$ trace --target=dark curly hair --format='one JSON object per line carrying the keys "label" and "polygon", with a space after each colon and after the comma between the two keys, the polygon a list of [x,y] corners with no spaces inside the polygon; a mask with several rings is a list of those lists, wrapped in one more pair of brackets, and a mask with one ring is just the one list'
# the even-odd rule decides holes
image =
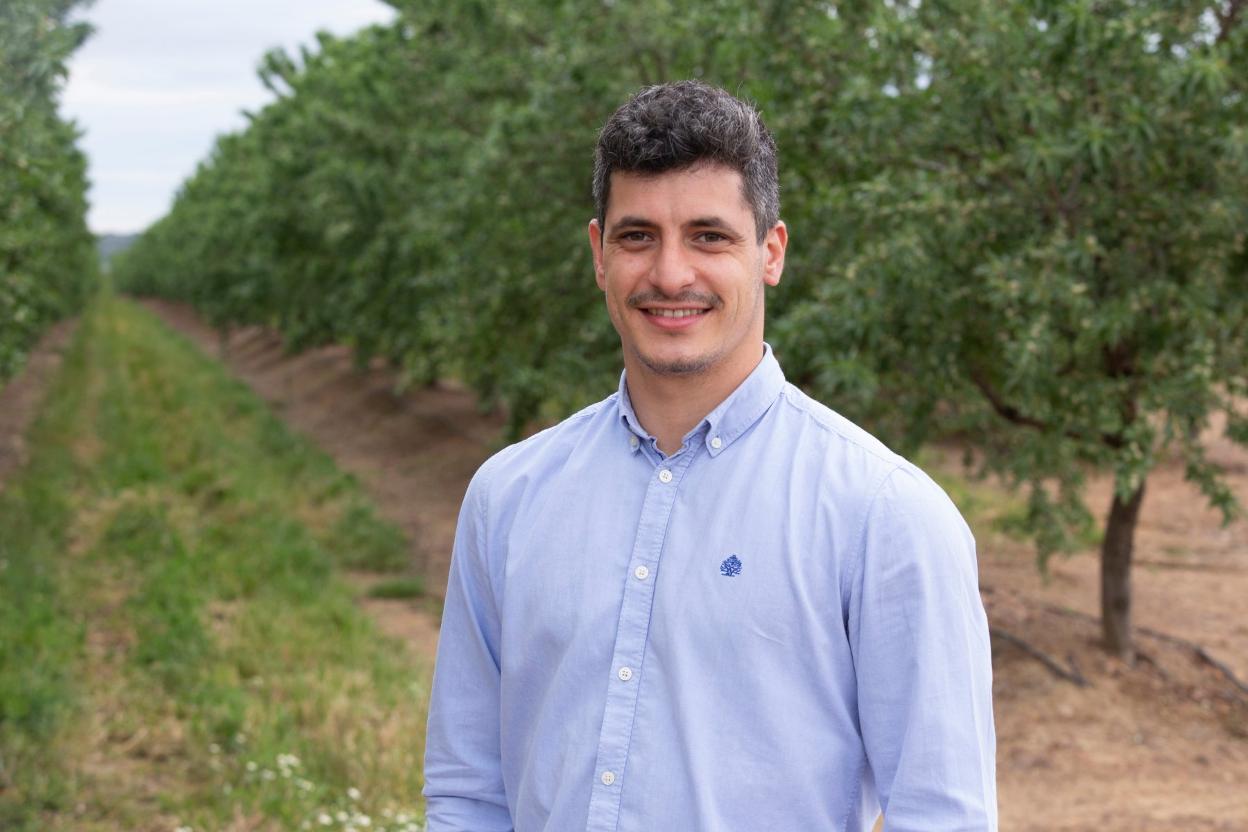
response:
{"label": "dark curly hair", "polygon": [[613,113],[600,132],[595,152],[593,176],[593,193],[599,225],[604,225],[612,172],[655,174],[691,168],[703,163],[721,164],[737,171],[742,177],[744,198],[752,210],[760,243],[779,220],[780,204],[776,145],[755,107],[721,89],[696,80],[686,80],[643,88]]}

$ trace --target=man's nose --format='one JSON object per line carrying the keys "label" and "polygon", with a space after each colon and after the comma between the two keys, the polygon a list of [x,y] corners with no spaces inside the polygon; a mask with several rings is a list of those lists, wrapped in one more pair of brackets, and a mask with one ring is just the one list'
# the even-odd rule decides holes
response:
{"label": "man's nose", "polygon": [[691,254],[681,243],[664,241],[660,246],[654,262],[650,279],[655,288],[667,296],[672,297],[696,283],[696,271]]}

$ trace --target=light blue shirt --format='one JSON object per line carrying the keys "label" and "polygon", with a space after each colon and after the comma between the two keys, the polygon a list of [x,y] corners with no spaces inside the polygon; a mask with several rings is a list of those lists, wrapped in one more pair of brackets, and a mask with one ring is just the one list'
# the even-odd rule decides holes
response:
{"label": "light blue shirt", "polygon": [[461,510],[447,592],[428,723],[424,791],[430,832],[809,832],[869,830],[882,805],[888,830],[988,830],[997,828],[989,634],[978,588],[973,536],[949,499],[927,476],[859,428],[787,383],[768,346],[761,362],[742,385],[685,437],[680,451],[665,457],[632,411],[623,377],[617,394],[490,458],[473,478]]}

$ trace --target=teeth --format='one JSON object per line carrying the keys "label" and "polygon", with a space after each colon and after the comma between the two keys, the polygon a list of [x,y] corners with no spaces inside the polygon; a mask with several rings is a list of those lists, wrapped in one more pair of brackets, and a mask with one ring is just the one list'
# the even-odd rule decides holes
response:
{"label": "teeth", "polygon": [[684,309],[677,310],[665,309],[651,309],[647,311],[653,315],[664,317],[679,318],[702,314],[704,310]]}

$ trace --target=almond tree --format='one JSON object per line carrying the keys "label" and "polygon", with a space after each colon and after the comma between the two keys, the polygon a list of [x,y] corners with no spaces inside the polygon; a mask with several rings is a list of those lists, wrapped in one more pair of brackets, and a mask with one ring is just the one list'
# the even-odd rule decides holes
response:
{"label": "almond tree", "polygon": [[57,103],[69,55],[85,40],[90,28],[67,20],[80,0],[8,0],[0,5],[0,381],[15,371],[22,363],[25,353],[46,325],[79,306],[97,266],[93,240],[86,226],[86,161],[76,146],[77,130],[58,116]]}
{"label": "almond tree", "polygon": [[898,436],[917,441],[941,430],[971,436],[981,468],[1030,487],[1028,524],[1045,555],[1066,545],[1090,516],[1081,498],[1085,471],[1111,471],[1116,484],[1100,548],[1104,647],[1128,660],[1132,657],[1130,572],[1134,534],[1149,472],[1167,453],[1181,456],[1188,476],[1229,521],[1239,509],[1218,468],[1207,459],[1199,438],[1214,413],[1224,413],[1231,438],[1248,442],[1242,396],[1248,393],[1248,247],[1248,29],[1243,0],[1174,3],[1157,0],[952,0],[882,4],[868,31],[885,71],[873,96],[874,174],[829,189],[824,199],[840,206],[839,249],[811,300],[798,305],[785,322],[785,341],[801,373],[831,399],[885,408]]}

